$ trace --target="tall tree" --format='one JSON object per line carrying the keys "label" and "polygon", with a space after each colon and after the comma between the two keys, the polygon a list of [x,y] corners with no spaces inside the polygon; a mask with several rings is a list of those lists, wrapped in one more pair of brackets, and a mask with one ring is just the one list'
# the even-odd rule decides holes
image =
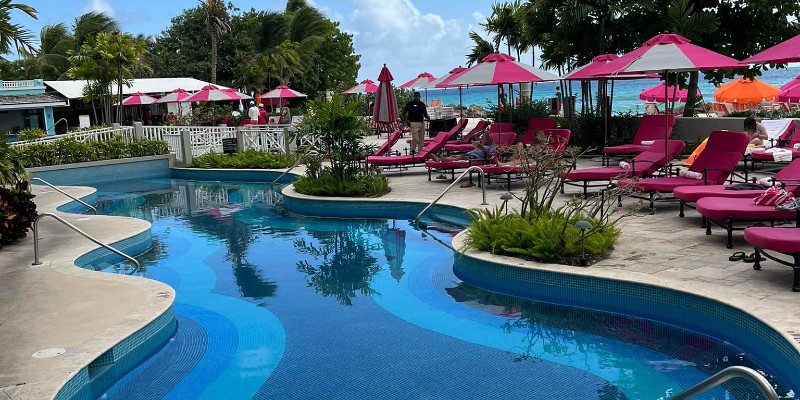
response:
{"label": "tall tree", "polygon": [[216,84],[217,78],[217,53],[219,37],[231,30],[231,25],[228,10],[222,0],[201,0],[203,9],[206,15],[206,22],[210,30],[211,46],[211,83]]}
{"label": "tall tree", "polygon": [[75,41],[73,36],[64,23],[46,26],[41,29],[39,38],[40,48],[32,52],[24,51],[21,52],[22,57],[29,62],[29,70],[25,73],[30,77],[40,77],[44,79],[57,79],[62,78],[70,66],[68,58],[67,51],[75,49]]}
{"label": "tall tree", "polygon": [[31,33],[21,25],[17,24],[10,23],[10,14],[12,10],[17,10],[21,11],[33,19],[37,19],[37,12],[34,8],[24,4],[14,3],[10,0],[0,0],[0,54],[6,54],[10,52],[13,44],[18,51],[24,49],[29,51],[33,50]]}
{"label": "tall tree", "polygon": [[473,40],[474,45],[468,55],[467,53],[467,65],[471,66],[480,62],[485,57],[497,51],[497,50],[492,43],[485,39],[472,30],[469,34],[470,39]]}
{"label": "tall tree", "polygon": [[92,11],[81,15],[76,18],[73,25],[73,33],[75,49],[76,51],[85,43],[89,41],[93,41],[96,36],[102,32],[111,32],[119,30],[119,23],[114,18],[103,12]]}
{"label": "tall tree", "polygon": [[482,25],[487,31],[494,34],[494,40],[495,46],[498,50],[503,40],[505,40],[508,54],[511,55],[511,47],[519,43],[521,36],[521,27],[516,16],[516,11],[520,6],[519,0],[512,3],[495,3],[491,5],[492,10],[491,14]]}

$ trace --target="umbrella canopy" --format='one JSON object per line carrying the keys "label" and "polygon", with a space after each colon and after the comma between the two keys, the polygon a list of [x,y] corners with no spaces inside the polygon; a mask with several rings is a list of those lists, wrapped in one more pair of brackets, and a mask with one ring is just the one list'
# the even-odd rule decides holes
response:
{"label": "umbrella canopy", "polygon": [[800,35],[799,35],[780,43],[754,55],[742,61],[743,64],[782,63],[795,62],[800,61]]}
{"label": "umbrella canopy", "polygon": [[234,96],[241,100],[242,99],[252,99],[253,97],[248,95],[244,93],[239,92],[235,89],[233,88],[229,88],[222,91],[229,93],[232,97]]}
{"label": "umbrella canopy", "polygon": [[293,90],[288,87],[284,85],[279,85],[274,89],[260,96],[261,99],[276,98],[282,99],[287,98],[292,98],[307,97],[307,95]]}
{"label": "umbrella canopy", "polygon": [[378,86],[371,80],[367,79],[362,81],[358,84],[342,92],[344,94],[352,94],[373,93],[378,90]]}
{"label": "umbrella canopy", "polygon": [[391,82],[393,80],[393,76],[384,63],[378,78],[379,84],[376,94],[373,116],[373,121],[380,123],[393,123],[397,117],[397,112],[396,99]]}
{"label": "umbrella canopy", "polygon": [[227,101],[240,100],[239,97],[223,90],[214,85],[206,85],[201,90],[185,99],[184,101],[191,102],[203,102],[208,101],[212,102],[217,101]]}
{"label": "umbrella canopy", "polygon": [[778,101],[796,103],[800,102],[800,76],[791,81],[785,84],[780,87],[780,91],[778,97]]}
{"label": "umbrella canopy", "polygon": [[433,81],[429,82],[429,87],[441,88],[458,87],[462,87],[466,85],[458,85],[450,83],[455,79],[462,75],[462,74],[469,69],[459,66],[449,71],[448,74]]}
{"label": "umbrella canopy", "polygon": [[156,101],[156,103],[172,103],[183,102],[192,95],[190,93],[180,88],[178,88],[167,94],[163,96]]}
{"label": "umbrella canopy", "polygon": [[692,45],[688,39],[676,34],[665,33],[657,35],[647,41],[640,47],[598,68],[594,73],[598,76],[608,76],[625,75],[636,73],[683,72],[741,67],[739,61],[696,45]]}
{"label": "umbrella canopy", "polygon": [[752,80],[741,78],[740,79],[724,84],[717,89],[714,94],[715,101],[721,103],[736,103],[757,104],[763,101],[774,101],[780,92],[779,88],[764,82],[757,79]]}
{"label": "umbrella canopy", "polygon": [[[688,89],[679,89],[676,85],[671,85],[665,90],[665,83],[663,81],[657,85],[647,89],[643,89],[638,98],[645,101],[652,102],[666,103],[664,101],[668,98],[670,102],[677,102],[675,101],[685,102],[688,96]],[[701,96],[699,89],[696,91],[697,97]],[[667,95],[664,95],[666,91]]]}
{"label": "umbrella canopy", "polygon": [[157,99],[141,92],[137,92],[126,98],[121,101],[122,106],[136,106],[147,105],[155,103]]}
{"label": "umbrella canopy", "polygon": [[636,79],[658,77],[653,74],[633,74],[621,76],[606,75],[608,76],[597,75],[598,70],[619,57],[614,54],[602,54],[593,58],[592,61],[569,72],[560,79],[565,80],[593,80],[605,78],[624,79]]}
{"label": "umbrella canopy", "polygon": [[428,88],[428,84],[436,79],[434,76],[427,72],[423,72],[413,79],[399,86],[403,89],[414,88]]}
{"label": "umbrella canopy", "polygon": [[462,85],[470,85],[481,84],[485,85],[494,84],[507,84],[525,82],[553,81],[561,78],[546,71],[518,62],[512,57],[508,55],[500,53],[494,53],[483,58],[481,62],[465,71],[459,76],[448,83],[455,86]]}

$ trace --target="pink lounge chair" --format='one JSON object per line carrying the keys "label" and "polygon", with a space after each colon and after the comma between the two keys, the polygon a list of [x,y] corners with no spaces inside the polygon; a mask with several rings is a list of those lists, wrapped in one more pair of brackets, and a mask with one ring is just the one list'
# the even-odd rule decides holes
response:
{"label": "pink lounge chair", "polygon": [[434,141],[426,145],[420,152],[411,155],[391,156],[368,156],[366,160],[367,165],[390,166],[416,166],[416,164],[424,162],[430,158],[430,155],[441,150],[449,137],[450,133],[448,132],[441,132],[436,136]]}
{"label": "pink lounge chair", "polygon": [[[496,175],[505,175],[508,189],[512,179],[512,175],[521,176],[526,168],[533,168],[533,166],[515,165],[485,165],[480,167],[486,177],[487,183],[491,183],[491,178]],[[555,152],[555,156],[560,158],[565,150],[569,141],[571,131],[567,129],[545,129],[543,132],[548,144]]]}
{"label": "pink lounge chair", "polygon": [[[630,179],[623,179],[618,181],[619,186],[633,185],[643,192],[647,192],[651,210],[657,193],[671,193],[679,186],[721,185],[735,169],[742,157],[745,149],[750,141],[748,134],[739,132],[721,131],[714,131],[710,135],[705,148],[689,168],[689,171],[702,174],[702,179],[694,179],[681,176],[675,176],[648,178],[636,180]],[[621,206],[621,195],[617,201]]]}
{"label": "pink lounge chair", "polygon": [[[455,170],[460,169],[465,169],[473,165],[481,165],[490,162],[494,162],[494,158],[487,160],[464,160],[442,161],[436,161],[430,160],[426,161],[425,165],[428,170],[428,180],[430,181],[433,172],[441,173],[445,173],[449,172],[451,175],[451,180],[454,180]],[[517,135],[513,132],[494,132],[490,133],[493,143],[497,146],[510,146],[514,141]],[[470,143],[468,145],[470,151],[475,147]]]}
{"label": "pink lounge chair", "polygon": [[606,158],[610,155],[631,155],[638,154],[648,149],[649,145],[643,145],[642,142],[653,141],[659,139],[665,139],[665,123],[667,123],[669,135],[671,135],[675,120],[675,115],[669,115],[666,117],[662,115],[643,115],[641,119],[639,127],[634,136],[632,143],[614,146],[607,146],[603,148],[604,158]]}
{"label": "pink lounge chair", "polygon": [[[800,229],[794,228],[762,227],[749,227],[744,230],[744,239],[754,246],[755,253],[753,269],[757,270],[761,270],[761,254],[769,259],[790,267],[793,269],[793,278],[792,291],[796,292],[800,292]],[[767,253],[763,250],[768,250],[788,255],[793,258],[793,262],[782,260]]]}
{"label": "pink lounge chair", "polygon": [[[674,197],[681,202],[679,217],[684,217],[684,208],[687,203],[697,203],[701,198],[710,197],[741,198],[753,199],[764,192],[764,190],[733,190],[727,189],[730,185],[704,185],[700,186],[685,186],[677,187],[673,192]],[[800,179],[800,160],[795,160],[773,176],[776,182],[793,182]]]}
{"label": "pink lounge chair", "polygon": [[399,130],[395,130],[384,143],[373,151],[372,156],[385,156],[397,142],[398,142],[402,135],[402,132]]}
{"label": "pink lounge chair", "polygon": [[487,128],[491,124],[485,120],[480,120],[470,131],[462,136],[462,138],[455,141],[451,140],[445,145],[444,150],[450,152],[465,151],[463,150],[457,150],[464,147],[464,145],[469,145],[471,150],[471,142],[475,136]]}
{"label": "pink lounge chair", "polygon": [[628,170],[618,166],[611,166],[581,169],[575,169],[562,173],[562,177],[566,179],[565,184],[576,186],[582,186],[584,199],[587,195],[588,186],[603,186],[607,184],[597,185],[590,185],[590,182],[603,181],[609,183],[613,180],[636,177],[642,178],[651,176],[660,168],[665,166],[682,152],[685,146],[685,142],[678,140],[670,140],[666,144],[668,151],[665,155],[665,146],[664,139],[658,139],[646,150],[632,159]]}
{"label": "pink lounge chair", "polygon": [[[450,133],[450,137],[449,141],[454,140],[453,138],[460,134],[465,128],[469,121],[463,117],[447,132]],[[435,140],[435,135],[429,138],[425,138],[424,144],[428,145],[427,144]],[[411,143],[411,139],[407,139],[407,143]],[[440,132],[436,132],[437,135]]]}
{"label": "pink lounge chair", "polygon": [[[732,237],[733,231],[742,229],[734,226],[735,223],[743,222],[747,223],[752,222],[786,222],[795,220],[796,225],[800,224],[797,211],[791,210],[776,210],[774,206],[755,205],[752,198],[737,198],[707,197],[697,200],[696,208],[703,218],[707,236],[711,234],[711,223],[725,228],[727,235],[726,248],[733,248]],[[800,186],[795,186],[795,192],[797,192],[796,188]]]}
{"label": "pink lounge chair", "polygon": [[536,140],[537,132],[555,128],[555,120],[552,118],[531,118],[529,121],[528,126],[525,132],[521,138],[520,137],[520,142],[529,145],[533,144]]}

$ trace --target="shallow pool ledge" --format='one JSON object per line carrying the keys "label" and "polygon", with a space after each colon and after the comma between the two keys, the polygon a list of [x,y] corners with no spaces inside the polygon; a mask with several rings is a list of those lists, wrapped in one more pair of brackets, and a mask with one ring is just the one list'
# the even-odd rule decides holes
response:
{"label": "shallow pool ledge", "polygon": [[[800,387],[800,377],[787,371],[800,371],[799,321],[794,315],[791,303],[783,304],[772,299],[746,296],[733,296],[722,288],[702,282],[679,281],[660,278],[650,274],[604,269],[602,265],[582,267],[540,263],[476,250],[467,250],[464,245],[467,234],[464,230],[453,238],[452,245],[456,252],[454,272],[463,281],[491,291],[541,301],[602,310],[642,318],[656,320],[713,336],[731,342],[765,362],[769,367],[791,376],[793,387]],[[622,252],[617,250],[605,261],[625,263]]]}
{"label": "shallow pool ledge", "polygon": [[[33,267],[33,235],[0,250],[0,283],[0,317],[4,323],[0,327],[0,397],[4,394],[13,399],[70,399],[85,393],[92,386],[100,385],[158,339],[161,345],[174,330],[173,302],[175,294],[169,286],[149,279],[91,271],[76,267],[76,262],[80,257],[97,249],[96,245],[52,219],[44,219],[40,224],[41,241],[40,248],[42,265]],[[55,210],[71,200],[49,188],[34,186],[38,212],[54,212],[96,238],[128,252],[141,251],[143,244],[150,240],[150,224],[146,221],[130,218],[62,213]],[[61,187],[78,198],[89,198],[95,190],[87,187]],[[37,358],[33,354],[46,349],[63,349],[64,353],[53,357]]]}

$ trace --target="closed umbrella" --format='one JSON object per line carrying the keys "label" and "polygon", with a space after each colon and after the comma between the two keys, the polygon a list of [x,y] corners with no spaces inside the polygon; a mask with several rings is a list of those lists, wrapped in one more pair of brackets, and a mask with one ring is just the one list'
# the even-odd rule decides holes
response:
{"label": "closed umbrella", "polygon": [[367,79],[362,81],[358,84],[342,92],[344,94],[359,94],[374,93],[378,90],[378,86],[371,80]]}
{"label": "closed umbrella", "polygon": [[[644,73],[661,73],[666,74],[670,72],[688,72],[741,67],[739,61],[696,45],[691,44],[689,40],[677,34],[666,33],[657,35],[647,41],[640,47],[618,58],[599,68],[596,73],[603,76],[621,76]],[[665,139],[669,137],[669,126],[668,122],[669,115],[665,113]],[[668,142],[665,140],[665,154],[668,154]],[[669,97],[667,91],[669,87],[665,86],[665,99]]]}
{"label": "closed umbrella", "polygon": [[427,92],[428,84],[436,79],[434,76],[427,72],[423,72],[413,79],[399,86],[401,89],[418,88],[423,88],[425,91],[425,102],[428,102]]}
{"label": "closed umbrella", "polygon": [[716,102],[723,103],[756,104],[766,101],[774,101],[781,90],[777,87],[769,84],[757,79],[750,80],[745,78],[741,78],[734,81],[722,85],[715,91],[714,96]]}
{"label": "closed umbrella", "polygon": [[[688,96],[688,89],[681,89],[676,86],[678,85],[670,85],[665,92],[664,84],[666,83],[662,82],[648,89],[641,90],[639,97],[643,101],[665,103],[668,98],[670,102],[685,102]],[[702,96],[698,88],[697,93],[698,97]]]}
{"label": "closed umbrella", "polygon": [[519,62],[509,55],[500,53],[494,53],[483,58],[481,62],[465,71],[449,83],[453,85],[485,85],[494,84],[498,85],[498,104],[500,104],[500,86],[503,84],[510,84],[524,82],[531,82],[552,81],[559,80],[559,77],[546,71]]}
{"label": "closed umbrella", "polygon": [[778,96],[778,100],[784,102],[796,103],[800,102],[800,76],[791,81],[781,86],[780,89],[781,90]]}
{"label": "closed umbrella", "polygon": [[[385,64],[379,74],[378,79],[379,83],[376,95],[373,115],[373,119],[378,125],[383,124],[391,124],[395,122],[397,117],[397,110],[396,99],[392,85],[393,76]],[[378,133],[381,131],[378,128]]]}

